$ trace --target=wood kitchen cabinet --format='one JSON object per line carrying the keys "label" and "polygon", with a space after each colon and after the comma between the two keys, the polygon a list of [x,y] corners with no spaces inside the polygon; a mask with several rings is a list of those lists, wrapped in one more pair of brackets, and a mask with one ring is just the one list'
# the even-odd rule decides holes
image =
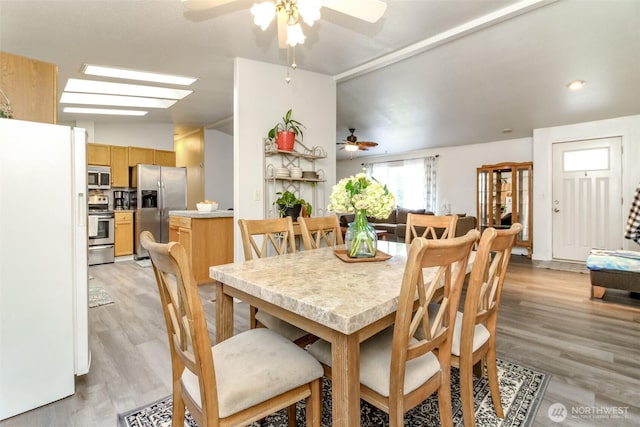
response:
{"label": "wood kitchen cabinet", "polygon": [[114,240],[114,255],[118,256],[133,255],[133,239],[134,235],[133,212],[129,211],[125,211],[121,212],[117,211],[114,214],[115,233]]}
{"label": "wood kitchen cabinet", "polygon": [[[11,102],[14,119],[54,124],[57,124],[57,65],[0,51],[0,87]],[[5,99],[0,95],[0,102]]]}
{"label": "wood kitchen cabinet", "polygon": [[87,143],[87,164],[90,165],[111,166],[111,147],[110,145],[91,143]]}
{"label": "wood kitchen cabinet", "polygon": [[129,166],[134,167],[139,164],[154,164],[154,149],[129,146]]}
{"label": "wood kitchen cabinet", "polygon": [[233,238],[233,217],[201,217],[170,216],[169,241],[178,241],[184,246],[192,268],[197,284],[209,283],[213,281],[209,276],[209,267],[213,265],[219,265],[233,262],[233,253],[234,249]]}
{"label": "wood kitchen cabinet", "polygon": [[111,146],[110,162],[111,170],[111,187],[129,187],[129,172],[128,147],[124,146]]}
{"label": "wood kitchen cabinet", "polygon": [[163,166],[167,166],[176,167],[176,155],[175,151],[163,150],[159,150],[155,149],[154,152],[154,163],[152,164]]}

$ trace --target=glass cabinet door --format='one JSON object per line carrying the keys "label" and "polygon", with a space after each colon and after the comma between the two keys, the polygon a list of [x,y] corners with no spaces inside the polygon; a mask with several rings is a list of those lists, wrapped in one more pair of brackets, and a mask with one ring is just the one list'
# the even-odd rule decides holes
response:
{"label": "glass cabinet door", "polygon": [[512,175],[512,169],[498,169],[493,171],[493,225],[496,228],[507,228],[511,227],[513,212]]}
{"label": "glass cabinet door", "polygon": [[477,181],[477,198],[478,223],[480,226],[480,231],[483,231],[485,228],[490,227],[489,208],[489,171],[483,170],[478,172]]}
{"label": "glass cabinet door", "polygon": [[517,176],[518,193],[517,198],[517,210],[519,214],[518,222],[522,224],[523,228],[517,240],[525,242],[530,240],[530,230],[529,228],[531,211],[530,207],[532,194],[531,193],[531,175],[529,166],[522,168],[517,168],[516,172]]}

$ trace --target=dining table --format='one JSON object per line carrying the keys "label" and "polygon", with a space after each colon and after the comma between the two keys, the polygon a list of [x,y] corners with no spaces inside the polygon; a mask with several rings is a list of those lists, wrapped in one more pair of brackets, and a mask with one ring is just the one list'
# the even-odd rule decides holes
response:
{"label": "dining table", "polygon": [[[407,256],[407,244],[389,241],[377,241],[378,250],[391,257],[382,261],[344,260],[333,252],[345,246],[329,247],[210,267],[210,275],[216,286],[216,341],[221,342],[234,334],[234,297],[311,333],[331,343],[332,355],[332,425],[336,427],[349,427],[360,425],[360,366],[359,361],[360,343],[380,331],[393,324]],[[470,270],[475,253],[473,252],[466,272]],[[425,281],[429,274],[425,270]]]}

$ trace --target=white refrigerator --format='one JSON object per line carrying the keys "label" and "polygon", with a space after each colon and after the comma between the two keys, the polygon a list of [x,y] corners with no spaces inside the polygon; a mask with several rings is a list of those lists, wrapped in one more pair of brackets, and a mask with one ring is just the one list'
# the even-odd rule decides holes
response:
{"label": "white refrigerator", "polygon": [[75,392],[74,376],[89,372],[90,357],[88,339],[88,306],[86,146],[85,129],[0,118],[0,420],[69,396]]}

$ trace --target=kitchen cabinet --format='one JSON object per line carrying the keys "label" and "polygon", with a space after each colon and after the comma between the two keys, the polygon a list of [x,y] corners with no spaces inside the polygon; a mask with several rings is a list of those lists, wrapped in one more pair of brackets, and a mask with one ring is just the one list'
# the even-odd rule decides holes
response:
{"label": "kitchen cabinet", "polygon": [[134,167],[139,164],[154,164],[154,150],[149,148],[135,147],[131,146],[128,147],[129,151],[129,166]]}
{"label": "kitchen cabinet", "polygon": [[175,151],[163,150],[154,150],[154,164],[161,166],[167,166],[176,167],[176,155]]}
{"label": "kitchen cabinet", "polygon": [[118,256],[133,255],[133,241],[134,233],[133,212],[129,211],[116,211],[114,214],[115,233],[114,240],[114,255]]}
{"label": "kitchen cabinet", "polygon": [[209,283],[213,281],[209,276],[209,267],[213,265],[219,265],[233,262],[234,245],[233,230],[233,212],[223,211],[219,214],[214,212],[210,214],[193,211],[185,211],[184,216],[170,215],[169,224],[169,240],[180,242],[184,247],[191,264],[194,276],[197,284]]}
{"label": "kitchen cabinet", "polygon": [[123,188],[129,186],[129,174],[128,147],[124,146],[111,146],[110,151],[111,181],[111,187]]}
{"label": "kitchen cabinet", "polygon": [[111,166],[111,147],[110,145],[91,143],[87,143],[87,164],[90,165]]}
{"label": "kitchen cabinet", "polygon": [[[13,119],[54,124],[57,124],[57,65],[0,51],[0,87],[12,104]],[[0,94],[0,101],[5,101]]]}
{"label": "kitchen cabinet", "polygon": [[487,165],[477,168],[477,217],[481,232],[490,226],[499,229],[506,229],[516,222],[521,223],[523,228],[517,237],[515,246],[526,248],[530,259],[532,254],[532,214],[533,210],[532,187],[533,180],[532,173],[533,165],[531,161],[521,163],[503,163],[491,165]]}
{"label": "kitchen cabinet", "polygon": [[[303,198],[311,204],[314,215],[324,215],[322,206],[326,206],[325,202],[319,204],[317,183],[325,182],[323,170],[316,167],[316,161],[327,158],[326,152],[320,147],[307,148],[296,140],[296,145],[301,147],[302,151],[290,151],[278,150],[272,142],[265,145],[265,189],[264,206],[266,218],[275,218],[281,215],[274,203],[277,197],[276,192],[292,191],[299,198]],[[304,177],[295,178],[290,176],[280,176],[275,169],[288,168],[296,168],[303,169]],[[302,193],[311,194],[310,198]]]}

